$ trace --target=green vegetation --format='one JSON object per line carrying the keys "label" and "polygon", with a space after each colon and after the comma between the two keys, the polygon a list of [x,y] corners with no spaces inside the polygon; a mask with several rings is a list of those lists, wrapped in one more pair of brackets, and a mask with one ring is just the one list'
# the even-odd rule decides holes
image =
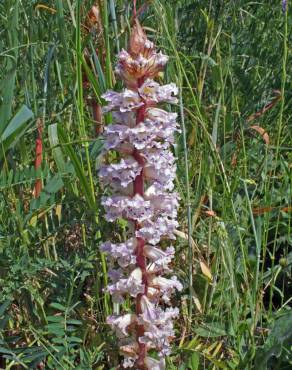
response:
{"label": "green vegetation", "polygon": [[[174,299],[182,312],[176,326],[177,335],[167,369],[240,369],[244,370],[291,369],[292,313],[291,309],[292,223],[292,156],[291,33],[292,25],[291,10],[283,14],[281,1],[213,0],[151,0],[138,2],[140,19],[149,36],[171,59],[163,78],[167,82],[176,82],[180,89],[180,102],[176,108],[184,132],[177,137],[176,153],[178,158],[177,188],[181,196],[176,260],[173,267],[186,289]],[[107,265],[97,246],[110,237],[121,241],[124,231],[123,223],[111,225],[104,221],[100,200],[104,190],[98,182],[97,169],[102,159],[101,126],[111,120],[100,116],[101,94],[108,88],[121,88],[113,73],[117,51],[126,48],[132,19],[132,0],[100,0],[96,2],[98,12],[87,17],[94,0],[1,0],[0,5],[0,290],[0,369],[114,369],[119,360],[116,340],[105,323],[105,317],[114,310],[110,298],[103,290],[107,283]],[[36,168],[36,138],[42,143],[42,163]]]}

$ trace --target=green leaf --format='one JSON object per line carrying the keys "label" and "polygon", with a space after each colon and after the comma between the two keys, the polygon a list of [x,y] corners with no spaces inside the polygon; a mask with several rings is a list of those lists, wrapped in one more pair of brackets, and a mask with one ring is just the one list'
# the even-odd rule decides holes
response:
{"label": "green leaf", "polygon": [[90,41],[90,44],[92,52],[94,63],[98,78],[99,82],[100,90],[101,88],[101,93],[104,93],[106,90],[106,82],[103,70],[95,49],[93,45],[92,41]]}
{"label": "green leaf", "polygon": [[103,142],[102,142],[99,137],[94,143],[91,148],[90,153],[91,158],[98,158],[102,153],[103,146]]}
{"label": "green leaf", "polygon": [[96,77],[88,66],[88,65],[84,57],[84,56],[81,57],[82,61],[82,64],[87,76],[87,77],[91,84],[95,93],[95,94],[98,104],[101,104],[101,100],[100,97],[102,93],[98,83],[98,81]]}
{"label": "green leaf", "polygon": [[74,336],[70,336],[72,337],[68,337],[67,340],[69,343],[82,343],[83,341],[82,339]]}
{"label": "green leaf", "polygon": [[91,209],[96,210],[96,204],[95,200],[91,191],[90,184],[89,184],[87,176],[84,171],[82,163],[77,155],[75,150],[72,145],[73,144],[70,144],[67,136],[65,132],[61,126],[59,124],[58,129],[58,133],[60,141],[62,144],[62,149],[69,157],[72,162],[73,165],[86,199],[88,204]]}
{"label": "green leaf", "polygon": [[50,304],[50,307],[54,308],[60,311],[66,311],[66,307],[59,303],[55,302],[54,302]]}
{"label": "green leaf", "polygon": [[11,305],[11,301],[10,300],[6,300],[0,307],[0,317],[4,314],[7,308]]}
{"label": "green leaf", "polygon": [[47,316],[46,318],[48,322],[59,323],[61,323],[65,321],[65,318],[62,316]]}
{"label": "green leaf", "polygon": [[0,145],[1,143],[0,152],[0,160],[3,158],[7,150],[14,146],[25,133],[29,127],[29,125],[27,125],[27,121],[33,118],[33,113],[27,106],[23,105],[20,109],[8,124],[5,128],[0,138]]}
{"label": "green leaf", "polygon": [[228,334],[225,329],[223,325],[220,323],[209,323],[195,329],[195,333],[202,337],[210,337],[214,338],[223,336],[227,336]]}
{"label": "green leaf", "polygon": [[59,174],[58,174],[53,177],[53,178],[48,181],[50,182],[48,182],[43,190],[48,193],[53,194],[57,193],[64,185],[62,179]]}
{"label": "green leaf", "polygon": [[58,146],[59,144],[58,132],[58,128],[57,124],[52,124],[48,126],[48,131],[49,141],[51,146],[54,159],[57,165],[58,169],[61,173],[65,173],[66,171],[66,166],[62,151],[60,147]]}
{"label": "green leaf", "polygon": [[[13,65],[11,69],[10,69],[5,73],[3,73],[4,78],[0,81],[0,94],[2,98],[3,96],[3,102],[0,107],[0,118],[1,116],[0,125],[0,130],[1,134],[3,132],[5,128],[7,123],[11,117],[11,111],[13,100],[13,94],[15,85],[15,81],[16,71],[15,65]],[[11,64],[14,64],[13,61],[10,61]]]}
{"label": "green leaf", "polygon": [[188,361],[188,368],[190,368],[190,370],[198,370],[199,366],[199,363],[200,357],[198,353],[194,352],[191,356]]}
{"label": "green leaf", "polygon": [[273,357],[280,358],[284,347],[289,345],[289,343],[291,347],[292,335],[292,313],[290,312],[276,320],[273,328],[264,346],[258,349],[256,355],[255,360],[256,370],[266,370],[268,365],[269,360]]}
{"label": "green leaf", "polygon": [[78,325],[82,325],[82,322],[80,320],[70,319],[72,320],[67,320],[67,324],[75,325],[80,326]]}
{"label": "green leaf", "polygon": [[30,348],[27,348],[26,351],[23,352],[23,361],[26,363],[30,363],[38,359],[38,361],[40,361],[48,355],[47,351],[44,351],[42,347],[34,347]]}
{"label": "green leaf", "polygon": [[8,354],[13,356],[13,352],[12,351],[7,349],[3,347],[0,347],[0,353],[4,354]]}
{"label": "green leaf", "polygon": [[63,337],[54,337],[56,338],[52,338],[52,342],[55,344],[62,344],[60,345],[64,344],[65,338]]}
{"label": "green leaf", "polygon": [[18,131],[18,130],[22,128],[25,123],[34,116],[32,111],[25,105],[23,105],[6,127],[1,136],[1,141],[3,142],[14,136]]}
{"label": "green leaf", "polygon": [[[10,2],[9,10],[7,14],[9,20],[7,23],[7,42],[6,46],[4,41],[5,48],[10,49],[6,55],[7,61],[6,68],[2,70],[3,66],[1,64],[1,76],[5,76],[3,79],[0,93],[2,102],[2,104],[0,107],[0,134],[2,133],[7,123],[11,117],[13,103],[14,101],[14,92],[16,83],[16,78],[19,50],[18,46],[19,46],[18,32],[19,28],[19,2],[17,1]],[[1,39],[4,40],[4,36],[5,30],[1,23]],[[1,7],[3,2],[1,1]]]}
{"label": "green leaf", "polygon": [[59,337],[64,337],[65,335],[66,334],[64,329],[63,326],[62,326],[57,323],[53,323],[51,324],[47,324],[46,327],[48,331],[49,334],[51,334],[55,335]]}

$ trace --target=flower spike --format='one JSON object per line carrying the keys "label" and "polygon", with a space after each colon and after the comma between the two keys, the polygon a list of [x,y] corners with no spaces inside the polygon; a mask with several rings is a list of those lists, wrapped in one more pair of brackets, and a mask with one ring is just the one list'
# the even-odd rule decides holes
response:
{"label": "flower spike", "polygon": [[[105,208],[107,221],[114,222],[120,218],[127,220],[129,225],[128,241],[116,244],[105,242],[100,247],[106,254],[112,268],[109,272],[110,283],[107,288],[114,302],[122,303],[125,298],[131,299],[133,311],[107,317],[107,322],[115,332],[119,341],[120,353],[124,358],[122,368],[132,368],[140,370],[165,370],[165,357],[170,354],[170,341],[174,338],[173,319],[179,315],[178,309],[170,306],[172,294],[176,291],[182,291],[182,286],[176,276],[168,276],[172,272],[171,265],[175,251],[173,246],[169,245],[163,248],[158,244],[165,239],[175,239],[174,232],[178,225],[177,221],[178,195],[173,191],[176,168],[175,161],[171,148],[175,141],[175,133],[180,131],[176,121],[177,115],[163,110],[158,105],[165,103],[177,103],[176,97],[178,90],[175,84],[161,85],[154,80],[167,63],[168,57],[156,51],[154,44],[148,40],[143,29],[135,16],[135,23],[131,34],[129,50],[119,52],[116,74],[124,82],[125,88],[122,92],[108,91],[102,96],[108,103],[103,111],[112,113],[114,123],[105,128],[104,137],[104,151],[117,151],[118,160],[112,164],[100,166],[99,175],[102,183],[110,188],[111,195],[102,198],[102,204]],[[149,350],[156,351],[156,358],[149,356]]]}

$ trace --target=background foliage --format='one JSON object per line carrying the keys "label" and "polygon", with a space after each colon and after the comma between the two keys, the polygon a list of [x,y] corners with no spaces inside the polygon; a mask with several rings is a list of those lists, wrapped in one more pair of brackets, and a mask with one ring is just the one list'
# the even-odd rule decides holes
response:
{"label": "background foliage", "polygon": [[[290,369],[292,364],[291,347],[291,273],[292,255],[291,222],[292,200],[291,149],[291,11],[283,14],[281,1],[255,2],[243,0],[155,0],[137,3],[141,8],[140,19],[151,39],[171,58],[163,79],[179,84],[181,95],[177,109],[183,129],[175,149],[178,159],[177,188],[181,195],[180,224],[176,245],[177,255],[174,267],[186,289],[174,299],[181,309],[172,355],[168,360],[168,369]],[[98,15],[88,14],[94,1],[68,0],[2,0],[0,4],[0,143],[0,221],[0,369],[110,369],[118,364],[116,341],[105,324],[106,315],[116,309],[103,289],[107,283],[105,258],[98,252],[98,243],[112,236],[118,240],[124,237],[124,223],[109,225],[103,221],[100,199],[105,190],[99,186],[96,174],[101,161],[102,141],[100,137],[101,126],[110,122],[100,116],[101,94],[108,88],[121,88],[113,73],[116,52],[127,44],[132,17],[132,1],[97,0]],[[42,165],[36,169],[36,138],[42,142]],[[41,178],[42,190],[38,195],[36,185]]]}

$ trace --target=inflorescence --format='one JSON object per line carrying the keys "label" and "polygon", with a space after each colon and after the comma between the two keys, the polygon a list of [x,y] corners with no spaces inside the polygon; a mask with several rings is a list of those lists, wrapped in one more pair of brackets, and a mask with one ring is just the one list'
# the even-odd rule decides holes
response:
{"label": "inflorescence", "polygon": [[111,188],[112,195],[103,198],[102,203],[105,209],[107,221],[113,222],[120,218],[128,220],[129,239],[123,243],[116,244],[106,242],[100,246],[101,250],[107,254],[109,262],[113,268],[109,272],[111,283],[107,288],[114,302],[122,303],[126,297],[131,297],[134,307],[133,312],[110,316],[107,321],[115,331],[119,340],[120,353],[124,356],[123,367],[144,370],[160,370],[165,368],[165,356],[170,355],[170,341],[174,336],[172,319],[178,317],[179,310],[170,306],[171,296],[176,289],[180,291],[183,287],[176,277],[171,275],[170,264],[174,256],[174,246],[162,247],[157,246],[163,239],[175,239],[174,232],[178,225],[177,220],[178,196],[173,190],[176,169],[175,158],[171,151],[171,147],[174,143],[174,135],[179,129],[176,121],[177,115],[158,108],[159,103],[176,103],[177,86],[173,83],[162,86],[154,80],[167,64],[168,56],[156,51],[153,43],[149,41],[137,19],[131,34],[129,51],[122,50],[118,57],[116,72],[127,88],[121,92],[109,91],[102,96],[109,103],[103,111],[112,112],[114,123],[106,127],[104,135],[106,151],[116,151],[120,161],[100,167],[99,175],[103,183]]}

